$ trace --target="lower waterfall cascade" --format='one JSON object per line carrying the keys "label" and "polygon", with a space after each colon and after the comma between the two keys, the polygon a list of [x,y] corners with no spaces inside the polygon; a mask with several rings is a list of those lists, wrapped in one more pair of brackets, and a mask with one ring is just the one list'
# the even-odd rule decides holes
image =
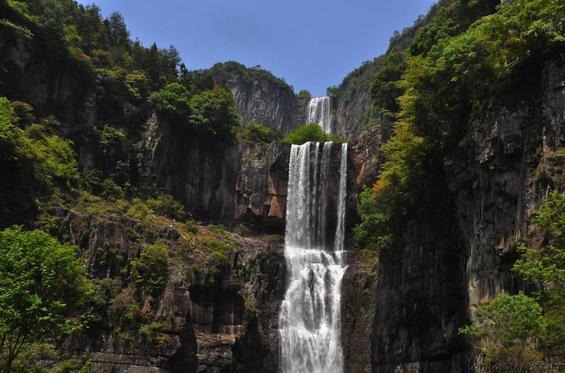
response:
{"label": "lower waterfall cascade", "polygon": [[[287,373],[343,373],[343,353],[341,343],[341,282],[346,269],[344,245],[347,167],[347,144],[341,144],[337,201],[332,201],[336,207],[336,217],[329,214],[331,200],[329,190],[337,185],[332,185],[332,149],[336,144],[331,142],[319,143],[308,142],[302,145],[292,145],[289,162],[288,198],[286,215],[285,256],[288,274],[288,286],[279,316],[279,328],[281,348],[281,371]],[[335,226],[335,232],[331,229]]]}

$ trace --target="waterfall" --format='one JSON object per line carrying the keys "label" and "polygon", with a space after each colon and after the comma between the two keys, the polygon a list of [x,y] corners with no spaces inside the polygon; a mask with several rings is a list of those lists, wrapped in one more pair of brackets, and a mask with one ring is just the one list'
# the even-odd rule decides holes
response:
{"label": "waterfall", "polygon": [[331,101],[329,96],[325,96],[323,97],[315,97],[310,99],[307,110],[307,123],[315,123],[319,125],[326,133],[332,133],[331,122]]}
{"label": "waterfall", "polygon": [[[341,328],[340,311],[341,283],[345,270],[343,242],[344,238],[347,165],[347,144],[341,144],[340,161],[340,170],[337,201],[337,216],[334,222],[330,221],[328,212],[329,194],[332,171],[332,149],[335,145],[331,142],[319,143],[308,142],[301,146],[293,145],[290,153],[288,192],[286,217],[285,256],[288,273],[288,287],[281,308],[279,323],[281,342],[281,368],[284,373],[343,373],[343,356],[341,344]],[[336,227],[335,232],[330,232],[328,227]]]}

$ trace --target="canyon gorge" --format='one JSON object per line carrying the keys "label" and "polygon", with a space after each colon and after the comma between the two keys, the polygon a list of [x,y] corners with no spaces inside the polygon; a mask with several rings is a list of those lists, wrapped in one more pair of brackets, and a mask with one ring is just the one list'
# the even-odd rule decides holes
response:
{"label": "canyon gorge", "polygon": [[[418,134],[430,142],[425,159],[414,161],[426,176],[410,191],[409,208],[399,210],[401,229],[388,250],[367,250],[353,232],[363,220],[360,196],[382,178],[396,128],[406,120],[394,93],[406,72],[397,73],[390,65],[405,67],[410,62],[395,63],[397,56],[426,43],[415,43],[453,3],[441,0],[427,15],[393,39],[386,54],[360,66],[324,97],[296,94],[293,88],[267,71],[227,61],[192,73],[182,84],[205,88],[214,94],[221,86],[229,95],[242,126],[253,122],[274,133],[273,141],[251,141],[234,132],[225,136],[190,125],[159,108],[158,96],[127,94],[130,80],[120,81],[109,73],[68,57],[44,30],[6,4],[0,4],[4,24],[0,24],[0,96],[31,106],[34,117],[59,121],[52,132],[72,143],[80,175],[67,200],[53,192],[48,203],[32,208],[19,199],[24,192],[26,201],[42,200],[22,185],[34,184],[9,166],[16,161],[2,153],[1,228],[15,224],[47,230],[60,241],[75,246],[90,277],[102,284],[92,311],[92,326],[60,340],[55,349],[88,359],[92,372],[108,373],[193,372],[271,372],[386,373],[469,372],[475,355],[471,342],[459,331],[473,320],[474,311],[503,292],[531,291],[530,286],[512,271],[519,243],[541,246],[543,239],[530,221],[549,193],[565,191],[565,54],[562,42],[548,52],[528,51],[522,55],[534,56],[475,105],[473,78],[462,94],[451,86],[436,94],[449,94],[465,96],[455,115],[447,113],[453,127],[433,127],[444,118],[432,113],[419,122]],[[149,245],[158,243],[168,247],[168,268],[160,293],[131,295],[135,286],[131,269]],[[158,215],[155,207],[133,215],[128,205],[158,192],[171,196],[187,213],[183,218]],[[342,141],[325,140],[291,144],[283,140],[306,123],[317,124],[326,135],[339,135]],[[136,312],[151,321],[157,330],[149,337],[121,319],[110,322],[112,314],[129,315],[127,305],[137,302]],[[463,34],[476,21],[513,5],[490,1],[457,31]],[[443,115],[443,103],[423,101],[413,105],[416,119],[428,104]],[[427,65],[414,71],[440,70]],[[395,82],[383,89],[377,81]],[[410,63],[421,62],[415,51]],[[93,187],[80,189],[94,178]],[[106,129],[119,128],[119,135]]]}

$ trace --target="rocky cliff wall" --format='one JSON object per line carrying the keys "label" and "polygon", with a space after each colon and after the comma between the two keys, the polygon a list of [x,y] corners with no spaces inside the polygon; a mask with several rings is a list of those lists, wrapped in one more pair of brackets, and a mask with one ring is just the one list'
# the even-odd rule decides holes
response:
{"label": "rocky cliff wall", "polygon": [[366,63],[348,75],[339,86],[338,91],[338,95],[334,98],[332,112],[333,127],[336,133],[345,138],[353,139],[360,135],[368,126],[369,116],[371,108],[370,87],[372,76],[381,64],[378,59],[374,61]]}
{"label": "rocky cliff wall", "polygon": [[214,65],[209,71],[215,82],[225,87],[231,92],[243,123],[254,121],[276,130],[280,135],[285,135],[294,130],[300,125],[305,123],[304,119],[307,102],[295,95],[293,88],[280,79],[274,76],[270,72],[257,68],[248,68],[235,62]]}
{"label": "rocky cliff wall", "polygon": [[470,348],[458,333],[458,328],[467,323],[473,308],[489,301],[501,291],[517,291],[524,287],[512,274],[510,268],[516,257],[515,244],[522,239],[530,240],[528,219],[549,190],[564,190],[562,174],[564,166],[562,157],[565,125],[565,66],[562,57],[543,64],[538,70],[530,72],[528,81],[516,82],[519,86],[492,100],[484,110],[472,114],[468,130],[461,138],[457,146],[442,159],[435,160],[440,165],[436,175],[431,175],[432,184],[423,187],[421,206],[434,206],[410,213],[411,218],[400,244],[380,257],[377,272],[371,354],[373,372],[427,372],[466,371]]}
{"label": "rocky cliff wall", "polygon": [[471,129],[459,144],[457,152],[445,159],[449,187],[456,199],[458,221],[468,254],[466,266],[468,292],[471,307],[483,304],[502,290],[515,291],[520,289],[521,285],[510,273],[509,268],[515,256],[515,246],[519,240],[528,239],[528,219],[550,190],[563,190],[563,159],[558,156],[563,150],[565,135],[565,59],[556,59],[547,62],[534,73],[529,81],[522,82],[519,94],[494,101],[483,113],[476,113],[472,120]]}
{"label": "rocky cliff wall", "polygon": [[[92,277],[100,284],[115,284],[118,297],[127,297],[131,293],[128,274],[131,263],[150,242],[160,242],[167,245],[170,255],[167,285],[157,297],[146,294],[141,301],[143,317],[150,319],[159,326],[151,335],[139,334],[134,324],[116,325],[115,307],[125,307],[134,312],[133,300],[123,304],[118,301],[105,301],[101,292],[96,303],[96,314],[103,317],[94,321],[91,328],[65,342],[65,348],[76,353],[87,354],[94,372],[238,372],[275,372],[278,361],[278,311],[284,294],[285,278],[285,267],[280,238],[265,239],[241,236],[198,226],[197,235],[188,234],[178,222],[165,220],[137,220],[113,210],[110,202],[96,200],[96,209],[89,208],[82,202],[72,208],[59,208],[56,213],[58,233],[61,238],[78,246]],[[226,261],[219,264],[213,257],[207,246],[210,239],[228,239],[234,244],[226,254]]]}
{"label": "rocky cliff wall", "polygon": [[283,143],[239,143],[234,139],[219,140],[209,135],[203,134],[175,124],[161,118],[154,112],[147,121],[139,148],[139,185],[146,189],[156,187],[169,193],[184,204],[185,208],[200,219],[228,222],[242,221],[252,224],[260,230],[283,232],[285,215],[288,172],[288,161],[290,145]]}

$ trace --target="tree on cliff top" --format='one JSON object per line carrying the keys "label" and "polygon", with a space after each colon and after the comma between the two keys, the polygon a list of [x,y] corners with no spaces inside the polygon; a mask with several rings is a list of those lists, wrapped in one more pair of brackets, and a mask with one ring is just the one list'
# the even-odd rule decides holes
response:
{"label": "tree on cliff top", "polygon": [[331,134],[325,133],[319,125],[315,123],[307,124],[300,127],[284,137],[282,141],[291,144],[295,144],[300,145],[310,141],[315,142],[326,142],[330,141],[339,142],[343,142],[343,139],[339,135],[335,134]]}
{"label": "tree on cliff top", "polygon": [[85,273],[84,265],[76,258],[75,249],[71,246],[61,244],[47,233],[38,230],[26,232],[17,226],[0,231],[0,369],[5,373],[10,372],[16,357],[33,343],[54,339],[77,330],[82,326],[82,311],[91,292],[91,284]]}

